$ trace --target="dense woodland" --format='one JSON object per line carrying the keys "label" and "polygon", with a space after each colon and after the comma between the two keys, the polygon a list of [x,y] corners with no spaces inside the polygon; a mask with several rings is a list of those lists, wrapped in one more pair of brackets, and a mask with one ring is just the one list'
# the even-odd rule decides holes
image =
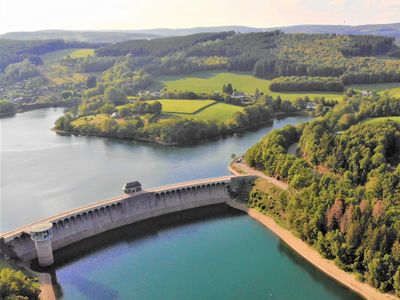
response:
{"label": "dense woodland", "polygon": [[[400,63],[395,61],[382,61],[375,57],[381,55],[397,55],[398,49],[394,42],[394,38],[371,36],[337,36],[333,34],[284,34],[279,31],[242,34],[236,34],[232,32],[204,34],[148,40],[134,40],[107,46],[97,50],[97,56],[118,56],[130,54],[135,57],[136,65],[152,75],[159,75],[183,73],[188,73],[205,69],[222,68],[234,71],[243,71],[252,72],[256,77],[269,78],[284,76],[338,77],[344,84],[400,81]],[[218,64],[210,64],[199,58],[213,58]]]}
{"label": "dense woodland", "polygon": [[[362,98],[359,94],[348,98],[325,115],[310,122],[296,127],[290,126],[272,132],[247,151],[245,158],[249,164],[262,170],[267,174],[288,181],[290,187],[288,192],[275,199],[254,194],[252,202],[263,199],[258,207],[264,212],[276,215],[292,230],[303,239],[318,249],[325,257],[335,260],[336,264],[345,270],[355,272],[361,280],[366,281],[383,292],[392,291],[400,295],[400,140],[400,124],[393,121],[373,124],[363,123],[366,118],[400,115],[400,101],[386,96],[371,96]],[[297,155],[287,154],[288,147],[294,143],[300,143]]]}
{"label": "dense woodland", "polygon": [[270,90],[273,91],[328,91],[343,92],[345,88],[342,81],[338,78],[332,77],[302,77],[290,76],[288,77],[278,77],[273,79],[270,84]]}
{"label": "dense woodland", "polygon": [[0,299],[11,300],[22,300],[33,299],[31,300],[39,299],[40,285],[37,278],[33,277],[25,272],[19,271],[6,267],[0,269]]}
{"label": "dense woodland", "polygon": [[[17,41],[1,39],[0,48],[0,82],[6,85],[24,83],[24,90],[30,90],[34,87],[53,84],[48,79],[53,76],[57,77],[63,72],[85,76],[92,74],[98,78],[87,82],[88,97],[101,95],[109,85],[130,96],[136,96],[140,90],[148,89],[156,76],[189,74],[196,71],[221,70],[252,72],[257,77],[274,79],[270,88],[275,91],[343,91],[345,85],[359,83],[400,82],[400,60],[392,59],[382,59],[381,56],[398,56],[400,49],[394,42],[394,38],[375,36],[338,36],[334,34],[286,34],[278,31],[239,34],[232,31],[213,33],[203,33],[184,36],[128,41],[108,45],[58,40],[28,41]],[[77,48],[96,48],[95,55],[86,57],[72,57],[68,55],[52,66],[41,67],[43,63],[41,55],[58,49]],[[81,81],[75,84],[72,89],[82,89]]]}

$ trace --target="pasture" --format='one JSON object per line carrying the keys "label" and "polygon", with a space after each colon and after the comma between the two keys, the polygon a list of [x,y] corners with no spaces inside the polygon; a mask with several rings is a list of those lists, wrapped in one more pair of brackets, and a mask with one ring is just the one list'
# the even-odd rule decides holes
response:
{"label": "pasture", "polygon": [[215,104],[216,100],[198,100],[178,99],[162,99],[158,100],[151,100],[147,102],[151,102],[157,101],[162,104],[162,113],[183,114],[194,114],[199,111],[211,105]]}
{"label": "pasture", "polygon": [[77,58],[90,56],[94,55],[94,49],[76,48],[68,48],[70,49],[65,49],[54,51],[41,55],[42,61],[46,64],[57,62],[65,58],[69,55],[72,58]]}
{"label": "pasture", "polygon": [[98,114],[96,115],[84,116],[76,119],[71,122],[71,125],[75,127],[76,126],[80,126],[85,124],[89,124],[94,125],[97,127],[101,125],[102,122],[106,119],[110,118],[108,115],[104,114]]}
{"label": "pasture", "polygon": [[371,118],[364,121],[362,122],[365,124],[377,124],[388,120],[395,121],[395,122],[400,123],[400,116],[392,116],[388,117],[383,117]]}
{"label": "pasture", "polygon": [[352,88],[359,91],[364,91],[362,90],[371,91],[375,91],[379,94],[383,94],[386,90],[388,90],[390,95],[397,97],[400,97],[400,83],[398,82],[395,82],[391,83],[385,83],[367,84],[348,85],[347,88]]}
{"label": "pasture", "polygon": [[163,76],[156,78],[151,88],[153,90],[159,90],[165,88],[170,91],[191,91],[197,93],[203,93],[222,92],[222,88],[224,84],[231,83],[234,89],[249,94],[254,94],[256,89],[274,97],[280,95],[282,99],[293,101],[300,97],[308,96],[312,99],[315,97],[324,97],[327,99],[332,99],[339,100],[343,97],[341,93],[329,92],[272,92],[269,88],[270,80],[257,78],[247,73],[220,72],[216,71],[207,71],[203,72],[198,72],[190,75],[174,76]]}
{"label": "pasture", "polygon": [[164,99],[160,100],[152,100],[148,102],[158,101],[162,103],[162,112],[167,115],[206,121],[219,121],[224,122],[230,119],[236,112],[243,111],[243,107],[228,104],[224,103],[220,103],[214,100],[197,100],[175,99]]}
{"label": "pasture", "polygon": [[196,113],[190,115],[176,114],[175,115],[199,120],[208,121],[216,121],[225,122],[232,118],[233,115],[237,112],[243,111],[243,107],[222,103],[215,103],[215,104],[208,106]]}

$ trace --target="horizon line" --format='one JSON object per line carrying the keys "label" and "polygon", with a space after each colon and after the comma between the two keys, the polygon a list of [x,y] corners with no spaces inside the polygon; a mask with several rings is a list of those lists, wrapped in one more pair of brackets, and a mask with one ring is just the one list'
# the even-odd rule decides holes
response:
{"label": "horizon line", "polygon": [[188,30],[193,29],[204,28],[227,27],[245,27],[255,29],[269,29],[290,27],[303,26],[338,26],[349,27],[368,26],[389,25],[393,25],[400,24],[400,22],[391,22],[389,23],[365,23],[353,25],[347,24],[332,24],[310,23],[305,23],[290,25],[281,25],[265,27],[261,27],[248,25],[216,25],[204,26],[182,27],[159,27],[149,28],[127,29],[68,29],[54,28],[42,29],[30,30],[8,31],[4,32],[0,31],[1,35],[5,34],[14,33],[41,32],[39,31],[71,31],[86,32],[90,31],[95,32],[107,32],[140,31],[163,30]]}

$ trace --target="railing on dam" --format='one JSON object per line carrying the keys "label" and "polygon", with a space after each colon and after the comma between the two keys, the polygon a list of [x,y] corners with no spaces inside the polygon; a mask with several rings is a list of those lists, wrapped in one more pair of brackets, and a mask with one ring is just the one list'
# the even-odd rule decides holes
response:
{"label": "railing on dam", "polygon": [[0,240],[2,244],[2,250],[9,250],[17,256],[28,260],[35,257],[34,247],[30,237],[30,229],[33,225],[45,222],[53,223],[53,235],[52,239],[53,249],[58,249],[77,241],[114,228],[149,218],[177,211],[208,205],[226,202],[230,199],[230,190],[242,180],[246,180],[247,176],[233,176],[227,176],[183,182],[154,188],[131,194],[123,195],[100,201],[60,213],[5,233],[0,234]]}

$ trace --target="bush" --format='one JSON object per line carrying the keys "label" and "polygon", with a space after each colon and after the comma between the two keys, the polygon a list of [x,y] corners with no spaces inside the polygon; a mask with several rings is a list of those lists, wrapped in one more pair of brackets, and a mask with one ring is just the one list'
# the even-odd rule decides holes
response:
{"label": "bush", "polygon": [[4,268],[0,270],[0,298],[11,299],[37,299],[40,292],[40,286],[37,280],[37,278],[29,277],[20,271],[13,270],[9,268]]}

